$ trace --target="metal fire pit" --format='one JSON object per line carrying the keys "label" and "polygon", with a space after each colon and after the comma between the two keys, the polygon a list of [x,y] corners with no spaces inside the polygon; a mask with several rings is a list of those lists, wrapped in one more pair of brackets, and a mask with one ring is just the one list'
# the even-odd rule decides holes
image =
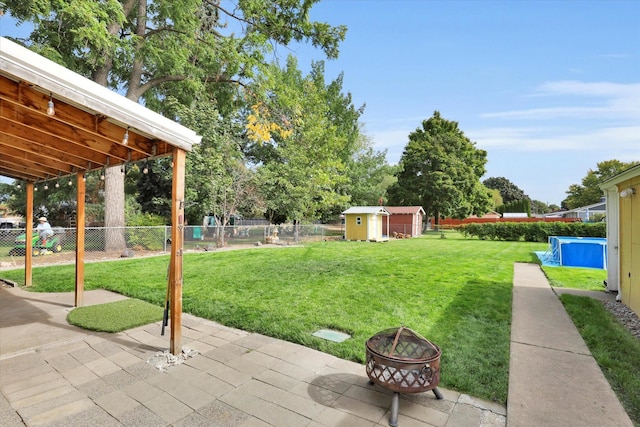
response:
{"label": "metal fire pit", "polygon": [[399,401],[399,393],[417,393],[432,390],[438,400],[444,398],[437,387],[440,380],[440,362],[441,352],[440,348],[412,330],[403,326],[399,328],[392,328],[377,333],[366,342],[366,371],[371,383],[376,384],[393,391],[391,414],[389,424],[393,427],[397,427],[397,421]]}

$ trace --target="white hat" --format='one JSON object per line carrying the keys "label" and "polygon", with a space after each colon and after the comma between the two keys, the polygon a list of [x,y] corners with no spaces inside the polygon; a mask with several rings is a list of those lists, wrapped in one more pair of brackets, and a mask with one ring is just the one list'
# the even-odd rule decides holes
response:
{"label": "white hat", "polygon": [[37,220],[39,221],[46,222],[47,220],[47,218],[45,217],[41,217]]}

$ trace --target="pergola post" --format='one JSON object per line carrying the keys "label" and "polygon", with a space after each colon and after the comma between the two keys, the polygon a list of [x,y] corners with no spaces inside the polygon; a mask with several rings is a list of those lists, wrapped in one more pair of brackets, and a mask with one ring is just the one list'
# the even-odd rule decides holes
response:
{"label": "pergola post", "polygon": [[80,171],[77,175],[77,196],[76,219],[76,251],[75,274],[75,297],[74,306],[79,307],[83,305],[84,291],[84,265],[85,243],[85,196],[86,192],[85,173]]}
{"label": "pergola post", "polygon": [[174,159],[172,252],[169,288],[172,308],[172,351],[181,353],[182,265],[185,159],[187,152],[203,139],[194,132],[178,123],[150,110],[144,106],[74,72],[4,37],[0,37],[0,122],[3,126],[0,147],[0,175],[25,183],[27,193],[25,259],[25,286],[32,286],[32,238],[35,183],[77,174],[76,263],[75,306],[82,306],[84,289],[85,213],[84,199],[86,191],[84,178],[86,173],[148,160],[173,155]]}
{"label": "pergola post", "polygon": [[170,299],[170,328],[171,332],[170,345],[170,351],[174,356],[182,352],[181,335],[182,296],[183,274],[183,251],[184,229],[184,207],[185,173],[186,152],[180,148],[174,147],[173,152],[172,206],[171,250],[169,274]]}
{"label": "pergola post", "polygon": [[28,287],[32,286],[32,258],[33,254],[32,241],[32,232],[34,221],[33,210],[34,186],[34,182],[26,182],[26,192],[25,237],[25,286]]}

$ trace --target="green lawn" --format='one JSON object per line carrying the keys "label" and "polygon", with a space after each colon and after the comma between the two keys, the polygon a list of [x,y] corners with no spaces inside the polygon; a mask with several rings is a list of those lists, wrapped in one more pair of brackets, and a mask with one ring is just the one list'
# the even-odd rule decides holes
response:
{"label": "green lawn", "polygon": [[133,299],[126,299],[121,301],[75,308],[68,314],[67,319],[69,323],[86,329],[104,332],[119,332],[158,321],[162,320],[163,314],[162,308],[144,301]]}
{"label": "green lawn", "polygon": [[[295,342],[354,361],[364,362],[366,339],[382,329],[403,325],[411,328],[443,348],[441,386],[504,403],[507,396],[513,262],[535,262],[532,251],[545,249],[546,244],[462,239],[457,233],[448,233],[445,240],[437,234],[421,238],[380,243],[348,242],[320,242],[299,247],[246,249],[239,251],[188,253],[184,259],[183,311],[231,326]],[[105,288],[161,306],[164,302],[168,256],[89,264],[85,265],[85,289]],[[33,269],[34,291],[73,291],[74,266],[55,266]],[[350,333],[353,338],[342,343],[335,343],[312,337],[312,333],[321,328],[331,328]],[[3,272],[2,276],[21,283],[22,269]]]}
{"label": "green lawn", "polygon": [[553,267],[543,266],[542,268],[552,287],[562,287],[596,291],[604,291],[605,289],[603,282],[607,277],[607,271],[601,269],[566,267]]}

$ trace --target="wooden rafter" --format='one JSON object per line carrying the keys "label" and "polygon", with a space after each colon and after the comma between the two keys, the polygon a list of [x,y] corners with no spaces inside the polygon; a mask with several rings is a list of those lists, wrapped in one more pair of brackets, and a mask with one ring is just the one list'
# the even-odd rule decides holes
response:
{"label": "wooden rafter", "polygon": [[[42,181],[60,176],[100,169],[105,165],[116,166],[149,158],[170,155],[172,151],[171,145],[152,137],[145,136],[132,128],[114,123],[103,114],[93,111],[86,107],[79,107],[59,99],[59,95],[49,94],[31,84],[0,75],[0,151],[2,155],[0,162],[0,174],[26,181]],[[47,107],[50,100],[54,103],[55,115],[47,115]],[[123,144],[123,137],[125,133],[129,134],[127,144]]]}

